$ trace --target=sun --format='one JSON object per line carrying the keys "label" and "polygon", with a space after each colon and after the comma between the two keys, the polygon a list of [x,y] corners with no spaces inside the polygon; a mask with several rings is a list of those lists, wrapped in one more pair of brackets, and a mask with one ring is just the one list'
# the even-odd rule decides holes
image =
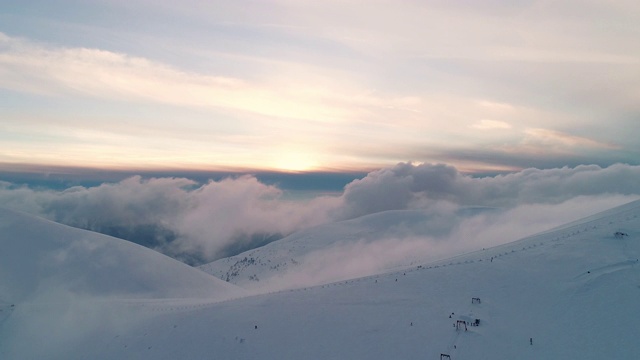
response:
{"label": "sun", "polygon": [[281,171],[296,172],[300,172],[311,171],[315,169],[317,165],[316,160],[308,153],[292,150],[287,151],[283,151],[279,152],[273,164],[274,168]]}

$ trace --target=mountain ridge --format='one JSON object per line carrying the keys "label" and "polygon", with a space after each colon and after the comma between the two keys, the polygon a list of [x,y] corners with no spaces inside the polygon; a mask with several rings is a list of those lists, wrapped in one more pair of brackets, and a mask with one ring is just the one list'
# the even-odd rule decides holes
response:
{"label": "mountain ridge", "polygon": [[[443,251],[431,253],[426,260],[424,254],[415,254],[409,249],[397,256],[401,260],[376,267],[371,266],[342,277],[329,273],[323,276],[322,262],[330,262],[344,269],[350,267],[349,262],[358,262],[359,250],[366,251],[377,246],[377,242],[391,249],[398,249],[412,241],[412,246],[417,249],[436,248],[443,245],[430,239],[451,231],[463,220],[477,216],[498,213],[499,209],[481,207],[463,208],[451,214],[434,214],[417,210],[396,210],[377,213],[341,222],[326,224],[298,232],[284,238],[255,249],[199,266],[199,269],[224,280],[255,291],[263,291],[274,287],[281,288],[300,286],[305,287],[343,280],[353,277],[365,276],[372,272],[384,272],[388,270],[439,261],[446,262],[448,258],[456,259],[468,253],[468,249],[461,251]],[[507,246],[553,232],[580,226],[596,219],[640,208],[640,199],[609,210],[516,240],[510,240],[501,245],[486,246],[482,244],[467,246],[484,252],[494,246]],[[309,271],[320,275],[307,281],[292,281],[293,274],[307,271],[306,266],[313,267]],[[370,261],[382,259],[385,254],[374,254],[378,256]],[[352,254],[355,258],[343,255],[342,253]]]}

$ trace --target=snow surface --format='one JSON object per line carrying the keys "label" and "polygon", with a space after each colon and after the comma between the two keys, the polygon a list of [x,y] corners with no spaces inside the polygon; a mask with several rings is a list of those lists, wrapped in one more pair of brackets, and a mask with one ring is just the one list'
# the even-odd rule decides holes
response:
{"label": "snow surface", "polygon": [[[425,254],[419,254],[414,259],[409,251],[421,247],[429,246],[432,251],[436,244],[428,244],[427,237],[433,238],[450,233],[459,223],[460,219],[483,213],[495,211],[495,209],[484,207],[463,208],[452,214],[434,214],[419,210],[395,210],[376,213],[349,220],[326,224],[297,232],[284,238],[255,249],[199,266],[201,270],[231,283],[260,292],[266,289],[281,289],[315,285],[348,279],[386,270],[402,264],[407,265],[414,261],[425,261]],[[386,248],[398,248],[397,243],[408,244],[417,238],[423,246],[418,245],[406,251],[392,255]],[[431,251],[431,261],[441,257],[437,252]],[[380,254],[366,254],[379,248]]]}
{"label": "snow surface", "polygon": [[[41,300],[38,283],[25,287],[4,284],[8,278],[13,278],[12,284],[37,281],[45,268],[56,276],[74,277],[45,264],[52,258],[37,255],[48,237],[69,247],[77,240],[90,235],[79,231],[6,212],[0,212],[2,254],[1,258],[2,290],[0,325],[0,358],[5,359],[295,359],[440,359],[440,353],[448,354],[455,359],[640,359],[640,344],[637,339],[640,316],[638,301],[640,294],[640,200],[545,233],[496,247],[386,273],[319,286],[226,300],[195,298],[143,298],[133,285],[89,286],[94,299],[90,302],[67,301],[56,305]],[[84,269],[87,277],[107,278],[94,264],[93,253],[85,251],[74,272]],[[480,319],[480,326],[470,326],[467,331],[455,329],[456,320],[471,321]],[[127,261],[107,268],[120,274],[133,271]],[[61,310],[77,320],[52,316],[50,312]],[[226,296],[235,297],[234,288],[221,288]],[[143,293],[165,295],[159,287]],[[55,254],[56,246],[47,246],[44,253]],[[127,291],[133,291],[133,300],[124,301]],[[628,236],[616,238],[614,232],[625,232]],[[481,298],[481,304],[471,303],[474,297]],[[127,280],[120,276],[113,284]],[[118,295],[115,299],[111,296],[113,288]],[[35,245],[17,245],[27,241]],[[96,316],[96,311],[110,316]]]}
{"label": "snow surface", "polygon": [[[246,291],[154,251],[121,239],[74,228],[13,211],[0,209],[0,335],[0,358],[49,358],[49,351],[67,341],[85,338],[83,332],[92,331],[101,326],[127,326],[137,319],[136,307],[145,306],[150,299],[154,302],[173,301],[177,298],[204,299],[207,303],[245,295]],[[26,349],[30,357],[16,356]],[[128,303],[124,312],[117,311]]]}

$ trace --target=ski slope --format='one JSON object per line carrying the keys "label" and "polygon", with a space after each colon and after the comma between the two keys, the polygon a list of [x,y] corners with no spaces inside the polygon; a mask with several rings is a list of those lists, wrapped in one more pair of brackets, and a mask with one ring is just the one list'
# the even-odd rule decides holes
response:
{"label": "ski slope", "polygon": [[[260,291],[271,288],[282,288],[315,285],[368,274],[390,268],[422,258],[408,259],[409,254],[400,254],[399,259],[393,259],[388,253],[381,259],[376,259],[376,265],[357,269],[344,269],[350,266],[344,263],[362,262],[362,252],[366,251],[377,244],[383,244],[390,239],[407,242],[411,239],[433,237],[449,233],[459,224],[460,220],[477,214],[495,211],[495,209],[483,207],[462,209],[445,215],[418,210],[397,210],[380,212],[345,221],[330,223],[297,232],[284,238],[255,249],[199,266],[198,268],[221,279],[248,289]],[[324,267],[328,262],[344,264],[343,268],[334,272],[315,271],[313,276],[298,280],[295,276],[301,274],[308,267]],[[354,252],[353,256],[344,255],[348,252]]]}
{"label": "ski slope", "polygon": [[[4,298],[0,323],[0,359],[46,358],[51,359],[362,359],[440,359],[440,354],[447,354],[452,359],[640,359],[640,343],[636,340],[640,314],[637,300],[640,295],[640,200],[553,230],[496,247],[443,260],[416,265],[391,272],[318,286],[225,300],[194,298],[170,299],[137,298],[133,300],[110,299],[109,291],[103,292],[102,301],[91,305],[109,313],[109,325],[101,318],[85,322],[77,329],[67,322],[51,323],[38,321],[51,310],[39,303]],[[82,306],[66,303],[69,312],[92,316]],[[480,319],[480,325],[456,330],[456,321],[471,322]],[[54,336],[42,345],[39,341],[59,332],[68,332],[62,340]],[[6,213],[2,213],[2,227],[7,228]],[[623,232],[628,236],[614,237],[615,232]],[[472,298],[479,298],[481,303],[472,303]],[[24,235],[37,236],[35,231]]]}
{"label": "ski slope", "polygon": [[0,208],[0,243],[2,247],[0,254],[0,297],[20,301],[39,301],[46,297],[68,294],[96,297],[110,296],[115,297],[142,298],[204,297],[218,299],[241,295],[243,291],[237,287],[206,275],[185,264],[133,243],[104,235],[63,225],[28,215]]}
{"label": "ski slope", "polygon": [[[138,307],[154,302],[175,301],[179,299],[189,302],[204,301],[208,303],[246,295],[244,290],[206,274],[185,264],[133,243],[4,209],[0,209],[0,331],[0,359],[41,359],[50,358],[60,346],[81,342],[92,332],[102,328],[127,327],[140,320]],[[22,355],[25,350],[30,356]]]}

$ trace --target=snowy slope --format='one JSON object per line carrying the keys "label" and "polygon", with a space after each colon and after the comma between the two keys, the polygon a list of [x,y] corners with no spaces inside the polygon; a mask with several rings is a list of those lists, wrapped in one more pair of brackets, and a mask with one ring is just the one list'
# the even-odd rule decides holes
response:
{"label": "snowy slope", "polygon": [[[372,271],[395,266],[399,263],[392,260],[388,253],[384,256],[387,263],[376,268],[367,267],[359,271],[341,271],[335,275],[331,273],[298,283],[292,278],[291,273],[299,272],[304,266],[314,266],[320,256],[322,264],[343,256],[346,262],[360,261],[344,255],[348,251],[356,252],[369,244],[390,239],[403,239],[429,236],[434,237],[449,233],[462,219],[481,213],[495,211],[490,208],[476,207],[461,210],[447,215],[430,213],[418,210],[397,210],[380,212],[355,219],[322,225],[301,231],[261,247],[230,257],[199,266],[201,270],[229,282],[251,289],[278,288],[285,284],[290,287],[311,285],[341,280],[355,276],[368,274]],[[410,263],[406,256],[402,254],[400,263]]]}
{"label": "snowy slope", "polygon": [[[0,306],[0,359],[6,359],[4,351],[34,350],[33,356],[16,358],[48,358],[44,355],[63,344],[68,345],[80,340],[98,324],[102,326],[127,326],[137,321],[137,312],[133,306],[150,301],[171,301],[176,298],[199,298],[208,303],[245,295],[245,291],[163,255],[130,242],[83,230],[73,228],[21,213],[0,209]],[[123,304],[128,304],[129,312],[116,311]],[[31,349],[33,343],[38,343],[39,347]]]}
{"label": "snowy slope", "polygon": [[184,264],[156,252],[130,242],[91,232],[70,227],[27,215],[0,208],[0,244],[2,248],[0,255],[0,299],[13,302],[35,301],[47,296],[64,292],[86,296],[105,296],[131,298],[145,297],[150,298],[195,297],[226,298],[244,293],[239,288],[202,273]]}
{"label": "snowy slope", "polygon": [[[45,357],[38,339],[45,339],[57,330],[67,329],[66,324],[41,324],[24,331],[24,324],[35,320],[48,310],[16,303],[15,309],[3,308],[11,314],[0,321],[0,359],[44,358],[58,359],[347,359],[439,359],[442,352],[454,359],[640,359],[640,344],[637,339],[640,316],[638,301],[640,294],[640,202],[635,202],[570,225],[511,243],[445,260],[418,265],[398,271],[314,287],[210,303],[187,300],[144,301],[128,303],[108,302],[101,305],[111,310],[111,317],[122,319],[111,327],[100,323],[66,331],[82,331],[87,335],[77,339],[49,340]],[[454,326],[457,320],[470,321],[480,319],[480,326],[457,331]],[[137,316],[135,322],[125,318],[133,309]],[[623,232],[629,235],[615,238],[614,232]],[[481,298],[481,304],[471,303],[474,297]]]}

